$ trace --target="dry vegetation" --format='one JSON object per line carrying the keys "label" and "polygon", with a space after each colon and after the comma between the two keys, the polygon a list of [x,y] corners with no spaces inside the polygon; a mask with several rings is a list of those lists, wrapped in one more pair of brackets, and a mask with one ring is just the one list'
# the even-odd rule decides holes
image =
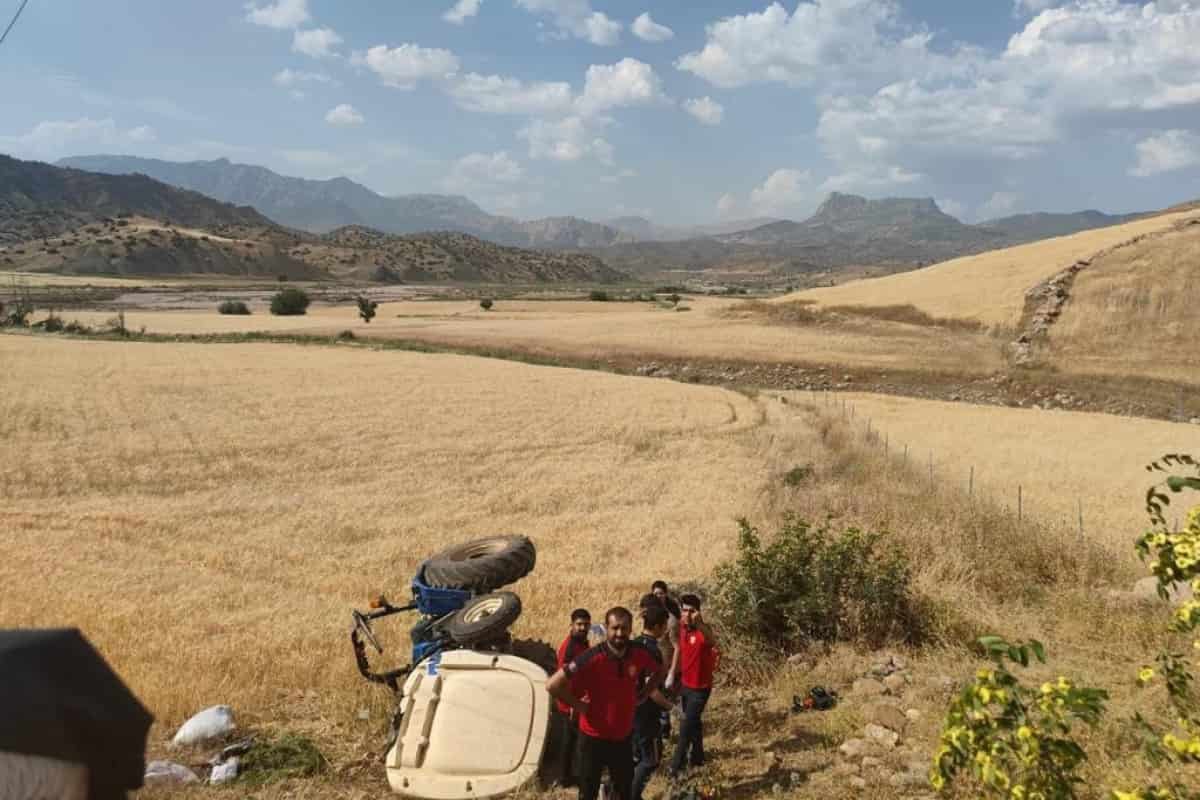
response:
{"label": "dry vegetation", "polygon": [[1136,375],[1200,382],[1200,224],[1147,240],[1096,259],[1076,276],[1065,311],[1051,331],[1049,361],[1059,368],[1083,372]]}
{"label": "dry vegetation", "polygon": [[1078,260],[1141,235],[1170,229],[1176,223],[1197,217],[1195,210],[1157,216],[1117,226],[1103,228],[947,261],[914,271],[788,295],[786,299],[811,299],[825,305],[886,306],[901,303],[911,304],[933,317],[954,317],[974,320],[989,326],[1011,327],[1017,323],[1023,310],[1025,290]]}
{"label": "dry vegetation", "polygon": [[[930,751],[946,694],[938,680],[964,673],[972,660],[956,645],[985,630],[1048,640],[1055,668],[1116,688],[1114,720],[1133,709],[1127,678],[1147,650],[1146,609],[1107,599],[1106,587],[1128,585],[1137,572],[1113,553],[1138,530],[1120,498],[1107,500],[1102,548],[1080,542],[1031,500],[1031,518],[1019,523],[989,491],[1011,473],[1068,491],[1095,480],[1111,495],[1138,487],[1144,451],[1186,448],[1194,429],[1110,417],[924,406],[871,408],[891,429],[990,463],[977,503],[965,503],[960,480],[931,488],[923,469],[906,469],[895,447],[888,459],[825,408],[793,393],[790,402],[674,383],[463,357],[284,345],[125,343],[0,336],[0,370],[11,389],[0,396],[0,441],[13,457],[0,464],[0,524],[8,547],[0,573],[0,625],[80,625],[159,716],[151,753],[189,712],[215,702],[233,702],[245,724],[312,735],[332,758],[336,772],[321,780],[268,788],[262,797],[379,797],[385,791],[376,755],[386,729],[387,695],[355,674],[346,640],[348,610],[380,588],[398,595],[419,558],[448,542],[499,530],[525,532],[539,543],[539,569],[518,587],[527,607],[517,633],[557,640],[569,607],[631,603],[652,578],[700,580],[731,551],[740,514],[770,530],[784,509],[891,532],[916,558],[916,584],[934,604],[935,631],[950,647],[911,653],[916,677],[910,702],[925,712],[896,760]],[[844,688],[866,667],[871,655],[843,646],[783,672],[734,661],[727,678],[752,682],[719,691],[713,715],[714,776],[729,798],[765,797],[794,771],[802,777],[798,797],[845,796],[835,747],[860,724],[853,701],[832,713],[795,718],[786,713],[791,695],[818,683]],[[1090,737],[1096,785],[1129,770],[1115,726]],[[812,465],[811,479],[789,488],[781,476],[796,464]],[[862,796],[896,797],[882,772]],[[403,624],[385,632],[395,654],[407,646]],[[935,408],[940,430],[920,421]],[[938,476],[957,471],[939,458]]]}

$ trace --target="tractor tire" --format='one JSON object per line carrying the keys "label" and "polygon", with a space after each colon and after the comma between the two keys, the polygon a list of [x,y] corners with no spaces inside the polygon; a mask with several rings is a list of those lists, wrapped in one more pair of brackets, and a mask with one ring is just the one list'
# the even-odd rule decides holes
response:
{"label": "tractor tire", "polygon": [[525,639],[514,639],[511,644],[510,654],[531,662],[542,668],[550,676],[558,670],[557,654],[553,647],[546,643],[541,641]]}
{"label": "tractor tire", "polygon": [[458,645],[467,647],[501,637],[519,616],[521,612],[521,601],[514,592],[498,592],[474,598],[441,625],[442,629]]}
{"label": "tractor tire", "polygon": [[473,541],[444,550],[427,560],[424,567],[424,582],[431,587],[472,591],[476,593],[492,592],[523,577],[533,569],[536,561],[536,551],[532,540],[522,536],[494,536]]}

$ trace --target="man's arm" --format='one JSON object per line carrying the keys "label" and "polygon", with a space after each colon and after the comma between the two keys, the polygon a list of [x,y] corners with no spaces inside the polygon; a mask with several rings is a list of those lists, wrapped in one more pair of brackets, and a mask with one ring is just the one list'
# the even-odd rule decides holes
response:
{"label": "man's arm", "polygon": [[585,715],[589,709],[589,704],[576,697],[570,688],[570,681],[565,671],[561,668],[549,678],[546,684],[546,689],[553,698],[561,701],[572,708],[581,716]]}

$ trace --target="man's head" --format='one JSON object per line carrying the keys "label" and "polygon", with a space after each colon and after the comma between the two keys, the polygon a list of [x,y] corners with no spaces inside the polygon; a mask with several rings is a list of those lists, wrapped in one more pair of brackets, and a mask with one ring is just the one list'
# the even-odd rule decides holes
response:
{"label": "man's head", "polygon": [[571,614],[570,637],[577,640],[586,641],[591,623],[591,617],[589,611],[585,609],[580,608],[574,610]]}
{"label": "man's head", "polygon": [[633,614],[625,607],[614,607],[605,614],[607,643],[616,654],[623,655],[627,647],[632,630],[633,620]]}
{"label": "man's head", "polygon": [[643,624],[646,634],[656,639],[660,638],[666,633],[668,624],[668,612],[659,604],[643,607],[642,614]]}
{"label": "man's head", "polygon": [[689,627],[693,627],[701,622],[701,600],[696,594],[684,594],[679,600],[681,611],[681,621]]}
{"label": "man's head", "polygon": [[642,596],[639,601],[639,609],[643,611],[648,608],[657,607],[664,607],[663,600],[656,594],[650,593]]}
{"label": "man's head", "polygon": [[666,599],[669,595],[668,585],[663,580],[657,580],[652,583],[651,591],[661,601],[665,603]]}

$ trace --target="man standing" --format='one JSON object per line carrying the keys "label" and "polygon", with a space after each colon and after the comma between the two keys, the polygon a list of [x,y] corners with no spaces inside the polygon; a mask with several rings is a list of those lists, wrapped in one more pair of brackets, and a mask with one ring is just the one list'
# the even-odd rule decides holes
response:
{"label": "man standing", "polygon": [[[667,602],[675,603],[668,596],[665,582],[657,581],[653,584],[652,593],[644,595],[638,603],[644,619],[646,609],[653,607],[661,608],[667,612],[666,627],[657,640],[658,648],[665,670],[663,693],[670,699],[674,698],[673,690],[676,673],[679,669],[678,660],[679,621],[678,614],[678,604],[673,605],[676,610],[673,614]],[[670,709],[661,713],[660,726],[660,738],[670,738]]]}
{"label": "man standing", "polygon": [[[605,613],[606,641],[589,649],[554,674],[547,683],[549,694],[576,711],[579,721],[579,800],[597,800],[602,772],[607,767],[618,800],[631,800],[633,770],[631,741],[639,690],[645,695],[655,692],[663,679],[660,664],[643,644],[630,641],[633,621],[632,613],[626,608],[616,607]],[[647,672],[650,676],[643,686],[643,677]]]}
{"label": "man standing", "polygon": [[693,594],[685,594],[680,599],[682,625],[679,640],[680,681],[682,689],[683,715],[677,747],[670,768],[671,777],[677,777],[685,767],[685,762],[693,767],[702,766],[705,762],[702,715],[711,693],[713,675],[719,663],[720,655],[715,636],[702,617],[699,597]]}
{"label": "man standing", "polygon": [[[560,700],[556,705],[560,716],[556,723],[562,731],[561,744],[557,754],[561,770],[560,783],[564,786],[574,785],[576,778],[578,735],[578,721],[573,708]],[[578,608],[571,612],[568,634],[557,650],[557,668],[561,670],[589,648],[588,636],[591,625],[591,617],[588,609]]]}
{"label": "man standing", "polygon": [[[644,790],[651,776],[661,762],[662,746],[662,730],[661,715],[663,711],[669,712],[673,705],[658,689],[639,693],[640,704],[636,708],[633,741],[634,753],[637,759],[633,774],[632,800],[642,800]],[[633,641],[644,645],[663,664],[659,644],[667,635],[668,613],[652,595],[648,595],[654,604],[643,607],[642,614],[644,628],[642,634]]]}

